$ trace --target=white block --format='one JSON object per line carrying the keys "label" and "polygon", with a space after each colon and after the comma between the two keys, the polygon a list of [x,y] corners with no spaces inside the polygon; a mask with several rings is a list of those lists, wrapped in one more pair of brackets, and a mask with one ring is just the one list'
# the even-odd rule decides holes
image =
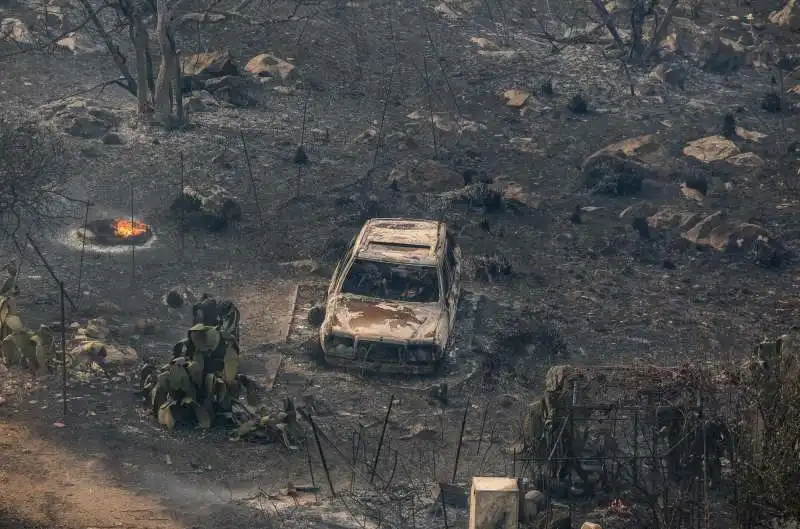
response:
{"label": "white block", "polygon": [[520,493],[517,479],[513,478],[487,477],[473,477],[470,499],[470,508],[469,529],[517,529],[518,525]]}

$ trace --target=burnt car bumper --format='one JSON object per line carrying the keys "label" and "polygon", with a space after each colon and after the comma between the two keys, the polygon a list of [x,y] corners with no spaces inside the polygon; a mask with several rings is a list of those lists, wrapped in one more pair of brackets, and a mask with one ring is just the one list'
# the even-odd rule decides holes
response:
{"label": "burnt car bumper", "polygon": [[395,363],[367,362],[339,357],[326,355],[325,359],[328,364],[335,367],[340,367],[378,374],[401,374],[418,375],[433,374],[438,372],[439,362],[432,362],[429,364],[405,364]]}
{"label": "burnt car bumper", "polygon": [[436,372],[440,364],[441,349],[434,344],[410,344],[392,343],[380,341],[356,341],[346,337],[330,336],[325,341],[323,348],[325,361],[332,366],[361,370],[374,373],[401,374],[431,374]]}

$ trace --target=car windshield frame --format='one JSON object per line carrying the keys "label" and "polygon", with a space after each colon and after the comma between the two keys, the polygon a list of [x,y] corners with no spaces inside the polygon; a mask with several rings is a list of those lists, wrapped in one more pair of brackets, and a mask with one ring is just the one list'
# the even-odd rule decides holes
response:
{"label": "car windshield frame", "polygon": [[[440,276],[440,267],[436,265],[403,263],[355,258],[342,275],[340,293],[390,302],[415,303],[438,303],[443,298]],[[353,284],[353,273],[359,273],[361,277],[358,284]],[[403,285],[397,281],[403,281],[412,283]]]}

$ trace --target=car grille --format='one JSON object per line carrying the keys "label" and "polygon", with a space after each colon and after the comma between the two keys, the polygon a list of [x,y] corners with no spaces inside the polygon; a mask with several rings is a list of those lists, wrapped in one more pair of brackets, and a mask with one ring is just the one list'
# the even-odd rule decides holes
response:
{"label": "car grille", "polygon": [[365,342],[359,341],[357,354],[358,360],[363,360],[371,362],[394,363],[399,363],[401,358],[401,354],[404,350],[404,345],[392,344],[380,342]]}

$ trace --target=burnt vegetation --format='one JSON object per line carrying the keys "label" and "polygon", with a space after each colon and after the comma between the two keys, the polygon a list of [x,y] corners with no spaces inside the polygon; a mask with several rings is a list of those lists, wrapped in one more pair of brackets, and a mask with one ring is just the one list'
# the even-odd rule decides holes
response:
{"label": "burnt vegetation", "polygon": [[[54,439],[51,455],[78,447],[124,467],[114,481],[145,492],[136,498],[154,521],[130,521],[135,529],[160,521],[146,497],[163,493],[189,527],[333,527],[318,520],[331,514],[350,528],[466,527],[465,484],[479,474],[524,477],[524,526],[542,529],[581,527],[683,529],[748,528],[800,522],[798,451],[800,444],[800,369],[795,335],[750,346],[763,336],[781,335],[796,319],[798,158],[798,4],[781,0],[744,3],[671,0],[382,3],[333,1],[219,2],[52,0],[45,7],[22,0],[3,4],[0,61],[26,88],[0,78],[10,108],[73,93],[48,112],[0,116],[0,257],[24,258],[24,276],[14,264],[0,271],[27,322],[49,322],[66,337],[64,397],[69,415],[50,402],[61,379],[20,378],[12,365],[0,374],[1,427],[25,419],[37,435]],[[446,223],[460,245],[459,282],[431,267],[357,262],[343,280],[348,306],[328,283],[364,222],[377,217],[422,218]],[[167,371],[155,370],[177,334],[185,336],[192,296],[184,282],[201,292],[218,288],[242,307],[241,367],[220,367],[224,384],[204,378],[202,355],[175,354]],[[92,228],[113,235],[87,206],[125,218],[148,217],[147,248],[95,256],[60,231]],[[166,428],[187,410],[190,426],[165,436],[130,411],[128,375],[152,357],[148,383],[169,380],[173,397],[151,409]],[[0,480],[0,524],[39,527],[14,513],[16,479]],[[0,339],[12,334],[35,354],[40,336],[20,330],[0,301]],[[427,362],[436,356],[435,377],[395,376],[381,367]],[[57,322],[58,282],[87,298]],[[330,336],[332,350],[346,363],[334,367],[319,330],[333,319],[353,326]],[[55,227],[38,256],[22,251],[21,236]],[[15,447],[0,454],[3,469],[38,451]],[[449,347],[422,343],[452,322]],[[70,517],[101,528],[123,523],[82,514]],[[354,335],[384,327],[394,338]],[[246,380],[264,387],[238,398]],[[217,513],[199,526],[194,511]],[[246,495],[228,483],[257,484]],[[56,497],[64,483],[41,485]],[[101,358],[84,352],[102,345]]]}
{"label": "burnt vegetation", "polygon": [[63,219],[68,209],[69,195],[65,192],[64,185],[69,173],[68,165],[69,159],[62,143],[55,132],[43,126],[31,116],[15,116],[7,111],[0,119],[0,234],[15,240],[28,231],[41,229]]}

